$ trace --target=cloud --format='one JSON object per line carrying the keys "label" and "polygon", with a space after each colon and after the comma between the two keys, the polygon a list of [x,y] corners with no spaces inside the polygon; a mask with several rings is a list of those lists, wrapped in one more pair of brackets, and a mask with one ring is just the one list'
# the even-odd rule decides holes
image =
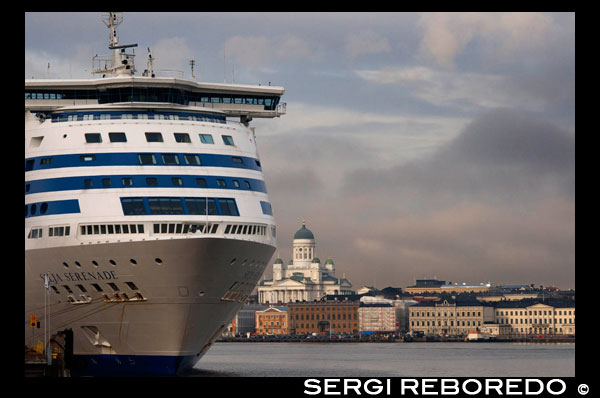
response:
{"label": "cloud", "polygon": [[[194,59],[194,57],[185,37],[173,37],[171,38],[161,39],[151,47],[152,55],[155,60],[152,67],[160,74],[160,70],[178,70],[183,72],[187,72],[187,70],[181,70],[189,65],[189,60]],[[138,60],[137,62],[138,76],[145,68],[145,63]]]}
{"label": "cloud", "polygon": [[387,38],[371,30],[366,30],[364,29],[357,32],[352,32],[348,34],[345,48],[346,52],[352,59],[362,55],[369,55],[382,53],[391,51],[391,47]]}
{"label": "cloud", "polygon": [[242,66],[249,68],[254,68],[269,67],[275,61],[283,61],[288,62],[303,59],[310,59],[319,52],[315,49],[313,50],[307,41],[298,36],[290,34],[284,34],[275,38],[266,36],[235,35],[227,39],[223,46],[223,50],[227,57],[231,57],[236,64]]}
{"label": "cloud", "polygon": [[387,67],[376,70],[357,70],[356,74],[364,80],[384,85],[395,85],[408,88],[408,95],[414,98],[436,106],[461,111],[469,111],[511,106],[533,111],[542,110],[547,104],[548,100],[546,96],[537,95],[535,91],[523,91],[522,87],[515,81],[513,76],[489,73],[466,72],[439,70],[423,66],[411,66],[407,67]]}
{"label": "cloud", "polygon": [[530,51],[538,51],[537,47],[544,43],[553,27],[553,19],[550,15],[538,13],[425,13],[420,16],[418,26],[424,31],[420,46],[420,54],[426,59],[430,59],[440,66],[451,68],[455,66],[456,57],[464,53],[469,45],[483,41],[488,48],[494,48],[487,55],[499,59],[524,54]]}

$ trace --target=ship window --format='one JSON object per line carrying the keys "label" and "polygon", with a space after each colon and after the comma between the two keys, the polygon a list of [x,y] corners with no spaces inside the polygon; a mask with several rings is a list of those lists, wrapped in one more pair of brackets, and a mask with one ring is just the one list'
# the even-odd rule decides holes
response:
{"label": "ship window", "polygon": [[236,180],[231,181],[233,182],[234,187],[239,188],[240,186],[239,182],[240,181]]}
{"label": "ship window", "polygon": [[146,180],[146,185],[149,186],[156,186],[158,185],[157,178],[153,177],[147,177]]}
{"label": "ship window", "polygon": [[126,134],[122,132],[110,132],[108,133],[110,142],[127,142]]}
{"label": "ship window", "polygon": [[111,185],[111,179],[109,178],[102,178],[102,185],[105,187],[110,187]]}
{"label": "ship window", "polygon": [[226,225],[225,232],[223,233],[228,234],[231,228],[231,225]]}
{"label": "ship window", "polygon": [[225,180],[221,179],[217,179],[217,185],[221,187],[226,187],[227,185]]}
{"label": "ship window", "polygon": [[120,234],[121,232],[121,226],[120,224],[116,224],[115,227],[115,232],[116,234]]}
{"label": "ship window", "polygon": [[93,186],[93,180],[91,179],[84,179],[84,187],[87,188],[92,188]]}
{"label": "ship window", "polygon": [[125,282],[126,285],[132,290],[138,290],[138,287],[132,282]]}
{"label": "ship window", "polygon": [[188,213],[192,215],[206,215],[207,211],[206,209],[208,203],[208,215],[218,215],[216,204],[214,199],[210,198],[207,201],[207,198],[185,198],[186,207],[188,208]]}
{"label": "ship window", "polygon": [[123,232],[124,234],[128,234],[129,232],[129,225],[125,224],[122,225]]}
{"label": "ship window", "polygon": [[199,134],[200,139],[201,143],[208,144],[214,144],[214,142],[211,134]]}
{"label": "ship window", "polygon": [[175,141],[179,143],[191,143],[191,140],[189,134],[185,133],[174,133]]}
{"label": "ship window", "polygon": [[234,200],[232,199],[219,199],[219,202],[222,214],[225,215],[239,216],[239,214]]}
{"label": "ship window", "polygon": [[157,132],[146,132],[145,134],[147,142],[163,142],[163,138],[161,133]]}
{"label": "ship window", "polygon": [[89,143],[101,143],[102,141],[101,134],[99,133],[86,133],[85,136],[86,142]]}
{"label": "ship window", "polygon": [[85,292],[83,293],[87,292],[87,291],[83,285],[79,284],[75,285],[81,290],[79,291]]}
{"label": "ship window", "polygon": [[52,159],[54,158],[42,158],[40,161],[40,165],[47,165],[52,163]]}
{"label": "ship window", "polygon": [[232,157],[232,161],[235,163],[242,164],[243,162],[242,158],[240,157]]}
{"label": "ship window", "polygon": [[143,224],[138,224],[137,227],[138,233],[142,234],[143,232],[144,234],[144,228]]}
{"label": "ship window", "polygon": [[114,225],[108,225],[108,234],[114,234]]}
{"label": "ship window", "polygon": [[168,224],[161,224],[161,231],[159,232],[163,233],[167,233]]}
{"label": "ship window", "polygon": [[183,207],[181,199],[177,198],[149,198],[148,202],[150,209],[150,214],[184,214]]}
{"label": "ship window", "polygon": [[101,287],[97,284],[95,283],[90,284],[95,288],[96,291],[101,292],[103,291]]}
{"label": "ship window", "polygon": [[197,155],[189,154],[185,154],[184,157],[186,164],[190,165],[199,166],[201,165],[200,157]]}
{"label": "ship window", "polygon": [[96,157],[92,154],[88,154],[90,155],[82,155],[80,156],[80,160],[85,162],[94,161]]}
{"label": "ship window", "polygon": [[162,159],[164,164],[167,165],[179,165],[179,159],[177,155],[175,154],[162,154]]}
{"label": "ship window", "polygon": [[122,186],[126,187],[127,186],[133,186],[133,179],[128,177],[124,178],[122,178]]}
{"label": "ship window", "polygon": [[228,135],[222,135],[222,138],[225,145],[234,146],[234,142],[232,137]]}
{"label": "ship window", "polygon": [[138,158],[141,165],[152,165],[157,164],[156,156],[154,154],[148,153],[141,153],[143,154],[138,154]]}
{"label": "ship window", "polygon": [[198,186],[206,187],[207,185],[206,179],[204,178],[196,178],[196,182]]}
{"label": "ship window", "polygon": [[250,189],[251,189],[251,185],[250,185],[249,181],[245,180],[244,181],[245,188]]}
{"label": "ship window", "polygon": [[114,291],[118,291],[120,290],[116,284],[114,283],[108,283],[108,284]]}
{"label": "ship window", "polygon": [[214,224],[213,223],[212,228],[210,232],[211,234],[215,234],[217,232],[218,224]]}
{"label": "ship window", "polygon": [[183,182],[181,178],[177,177],[172,177],[172,184],[175,186],[183,186]]}
{"label": "ship window", "polygon": [[121,201],[124,215],[142,215],[146,214],[146,208],[145,210],[144,200],[141,198],[122,198]]}
{"label": "ship window", "polygon": [[260,202],[263,214],[272,215],[273,215],[271,206],[269,202],[261,201]]}
{"label": "ship window", "polygon": [[33,169],[35,160],[33,159],[29,159],[31,160],[27,160],[26,163],[25,171],[29,171]]}

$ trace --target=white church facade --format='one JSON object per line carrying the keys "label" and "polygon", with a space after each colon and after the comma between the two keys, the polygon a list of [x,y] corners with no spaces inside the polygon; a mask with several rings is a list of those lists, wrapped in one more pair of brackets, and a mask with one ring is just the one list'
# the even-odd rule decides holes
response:
{"label": "white church facade", "polygon": [[314,235],[305,225],[304,219],[302,226],[294,235],[292,257],[287,266],[279,256],[273,264],[273,279],[261,281],[258,286],[258,302],[265,304],[286,303],[298,301],[311,301],[321,298],[326,295],[341,295],[354,293],[351,289],[352,285],[347,279],[335,277],[335,265],[333,259],[328,258],[323,265],[315,253],[316,245]]}

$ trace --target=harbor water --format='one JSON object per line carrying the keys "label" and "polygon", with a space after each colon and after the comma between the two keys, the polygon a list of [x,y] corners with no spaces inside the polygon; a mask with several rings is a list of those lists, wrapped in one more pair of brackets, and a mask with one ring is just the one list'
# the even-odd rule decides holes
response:
{"label": "harbor water", "polygon": [[196,366],[189,376],[202,377],[238,376],[243,377],[282,377],[286,376],[309,377],[421,377],[427,376],[440,377],[569,377],[575,375],[575,344],[505,343],[300,343],[231,343],[221,342],[215,344]]}

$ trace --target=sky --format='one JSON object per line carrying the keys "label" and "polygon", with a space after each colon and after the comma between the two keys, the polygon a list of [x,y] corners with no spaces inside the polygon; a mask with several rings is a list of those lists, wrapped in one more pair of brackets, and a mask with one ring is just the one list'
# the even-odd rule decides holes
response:
{"label": "sky", "polygon": [[[191,79],[189,60],[195,60],[195,78],[199,81],[283,86],[287,113],[276,119],[253,119],[265,180],[277,225],[278,253],[286,264],[290,260],[293,233],[301,227],[303,217],[316,239],[316,255],[322,260],[333,257],[337,276],[348,278],[354,287],[407,287],[424,278],[470,283],[555,285],[566,290],[575,286],[575,13],[307,13],[127,13],[117,30],[120,44],[138,43],[136,68],[144,70],[146,49],[150,47],[158,76],[177,69]],[[92,56],[107,54],[108,32],[99,13],[25,13],[25,78],[89,78]],[[272,277],[269,265],[264,278]]]}

